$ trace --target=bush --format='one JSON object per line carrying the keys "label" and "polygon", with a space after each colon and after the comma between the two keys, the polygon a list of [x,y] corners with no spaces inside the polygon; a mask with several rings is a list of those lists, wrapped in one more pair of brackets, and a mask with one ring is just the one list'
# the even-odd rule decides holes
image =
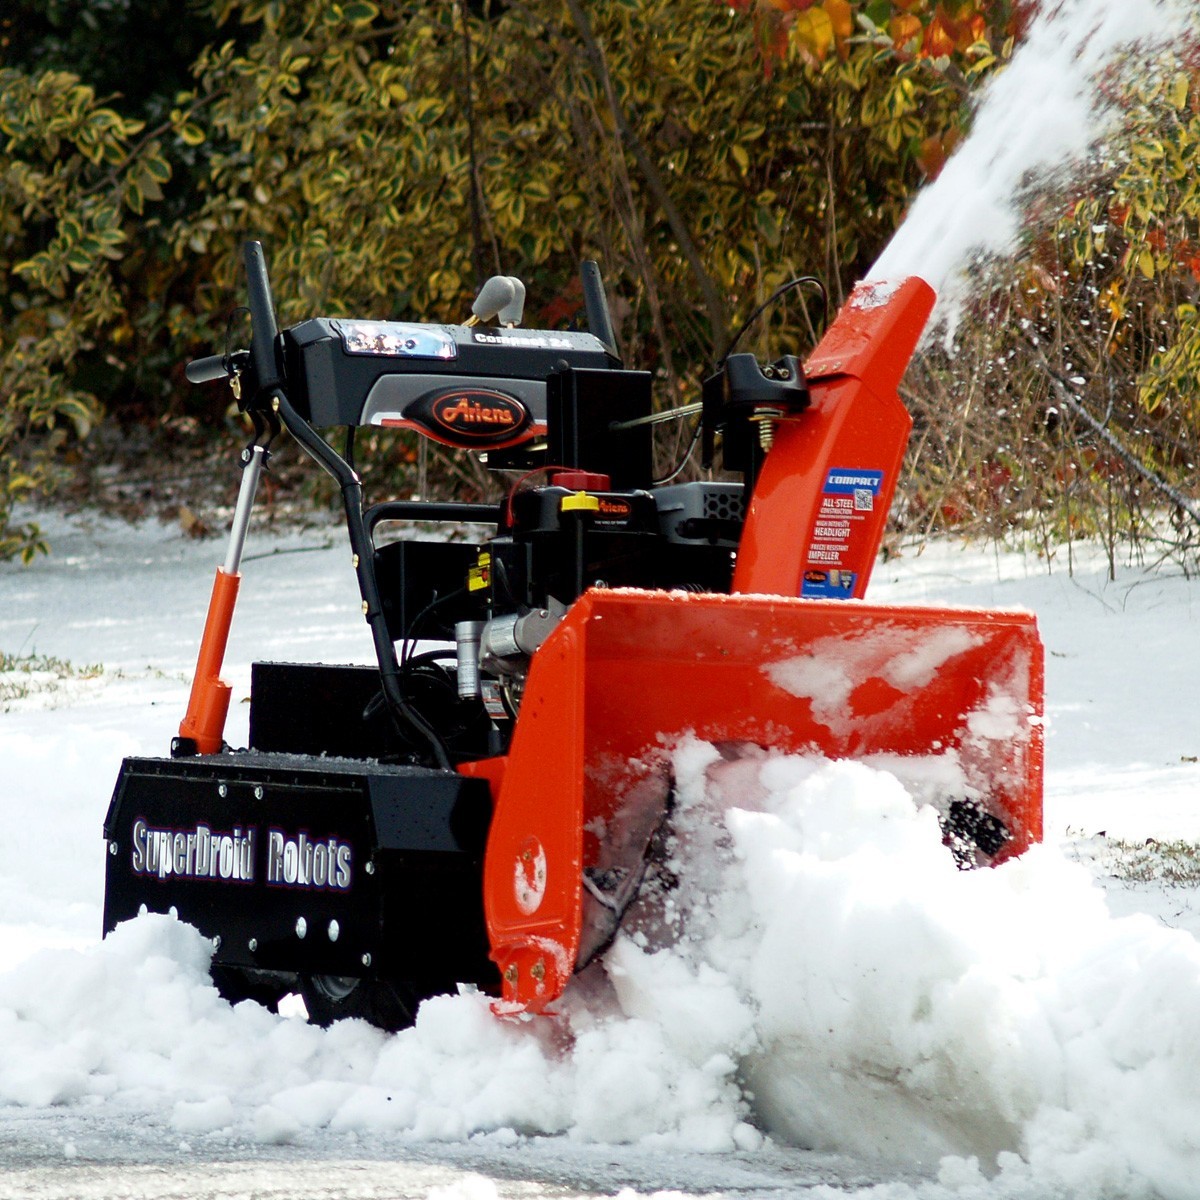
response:
{"label": "bush", "polygon": [[[228,394],[182,386],[182,361],[223,347],[241,291],[239,245],[248,236],[264,240],[283,323],[317,314],[460,321],[487,274],[519,274],[529,285],[531,323],[558,326],[580,320],[579,260],[602,262],[626,361],[654,369],[662,403],[686,401],[745,317],[785,279],[818,273],[837,303],[869,267],[901,218],[908,199],[969,128],[972,90],[1010,55],[1032,5],[966,0],[951,7],[919,0],[591,0],[478,0],[464,7],[413,0],[225,0],[182,12],[157,0],[57,0],[36,10],[0,84],[0,267],[13,282],[0,304],[0,557],[37,552],[37,529],[13,524],[13,505],[51,491],[96,420],[148,426],[170,416],[223,432]],[[1194,450],[1194,369],[1200,362],[1195,293],[1200,257],[1195,191],[1195,64],[1181,53],[1125,95],[1130,153],[1101,165],[1101,185],[1049,197],[1030,217],[1028,241],[1014,263],[997,264],[952,358],[934,349],[917,363],[907,385],[917,424],[900,518],[911,528],[946,528],[1056,540],[1086,532],[1143,538],[1164,501],[1185,514]],[[477,494],[488,481],[406,435],[378,435],[372,450],[404,486]],[[171,52],[161,78],[131,57],[119,96],[96,92],[133,22],[157,18]],[[819,334],[824,313],[795,301],[775,306],[753,334],[760,352],[804,352]],[[680,453],[680,431],[661,435],[664,463]],[[88,11],[89,37],[69,34]]]}

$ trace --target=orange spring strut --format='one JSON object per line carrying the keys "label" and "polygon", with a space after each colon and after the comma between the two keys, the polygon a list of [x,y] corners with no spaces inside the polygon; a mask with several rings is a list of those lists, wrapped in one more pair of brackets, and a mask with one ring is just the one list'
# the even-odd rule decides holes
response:
{"label": "orange spring strut", "polygon": [[241,577],[239,570],[250,514],[267,453],[264,447],[252,444],[243,454],[244,467],[224,566],[217,568],[186,714],[179,728],[179,740],[201,755],[216,753],[224,743],[223,734],[232,689],[220,676]]}

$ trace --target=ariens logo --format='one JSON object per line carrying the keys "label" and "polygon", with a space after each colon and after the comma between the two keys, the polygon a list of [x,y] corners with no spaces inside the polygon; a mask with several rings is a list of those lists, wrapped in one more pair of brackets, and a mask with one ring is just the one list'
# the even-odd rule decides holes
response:
{"label": "ariens logo", "polygon": [[629,501],[611,499],[601,496],[599,500],[599,514],[604,517],[615,518],[628,518],[632,513],[632,506]]}
{"label": "ariens logo", "polygon": [[434,389],[405,406],[400,424],[423,430],[435,439],[449,445],[471,449],[507,446],[532,436],[532,414],[525,404],[514,396],[494,388],[461,384]]}
{"label": "ariens logo", "polygon": [[488,431],[509,430],[518,426],[527,414],[517,403],[500,393],[477,391],[452,393],[438,398],[431,406],[431,414],[435,420],[446,428],[458,433],[468,430]]}

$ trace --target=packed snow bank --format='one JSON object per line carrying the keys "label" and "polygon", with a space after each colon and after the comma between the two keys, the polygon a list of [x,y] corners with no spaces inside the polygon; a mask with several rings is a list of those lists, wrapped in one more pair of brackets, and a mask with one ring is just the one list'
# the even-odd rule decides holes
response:
{"label": "packed snow bank", "polygon": [[670,852],[602,965],[576,980],[554,1019],[499,1020],[480,995],[444,997],[425,1004],[414,1029],[390,1037],[355,1021],[323,1031],[248,1003],[229,1008],[207,982],[208,945],[195,931],[167,917],[145,915],[98,945],[41,950],[0,976],[0,1105],[103,1104],[135,1114],[164,1114],[181,1136],[229,1135],[286,1143],[312,1130],[389,1131],[424,1139],[560,1134],[579,1140],[707,1151],[753,1148],[764,1130],[780,1140],[941,1169],[939,1189],[998,1197],[1032,1185],[1062,1196],[1194,1195],[1200,1141],[1200,945],[1145,918],[1113,919],[1087,872],[1043,847],[992,871],[959,872],[942,844],[935,813],[915,804],[893,775],[858,764],[758,754],[733,760],[698,742],[677,752],[678,806]]}

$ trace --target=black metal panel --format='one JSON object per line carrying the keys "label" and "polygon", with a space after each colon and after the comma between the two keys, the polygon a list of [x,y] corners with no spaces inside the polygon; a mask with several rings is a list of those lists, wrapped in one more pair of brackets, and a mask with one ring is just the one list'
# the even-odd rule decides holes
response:
{"label": "black metal panel", "polygon": [[[380,672],[377,667],[315,664],[253,663],[250,710],[250,748],[255,751],[403,763],[420,761],[421,742],[408,725],[398,725],[382,696]],[[482,757],[495,752],[489,740],[491,726],[479,701],[458,699],[454,674],[441,663],[415,659],[400,666],[397,683],[408,705],[439,731],[452,763]]]}
{"label": "black metal panel", "polygon": [[429,768],[390,766],[247,752],[185,760],[128,758],[123,764],[105,823],[108,853],[104,922],[105,933],[140,911],[174,912],[207,936],[221,939],[213,961],[226,965],[292,973],[493,982],[482,909],[482,850],[490,817],[490,798],[485,782]]}
{"label": "black metal panel", "polygon": [[548,379],[547,402],[549,463],[608,475],[615,490],[650,488],[653,477],[653,453],[652,428],[649,424],[615,430],[612,425],[650,415],[651,409],[651,376],[649,372],[571,368],[558,371]]}
{"label": "black metal panel", "polygon": [[385,757],[398,751],[397,735],[386,706],[377,703],[381,690],[379,671],[376,666],[275,663],[252,663],[249,739],[251,749],[265,752],[364,759]]}
{"label": "black metal panel", "polygon": [[[468,573],[478,562],[479,546],[460,542],[428,542],[403,540],[379,547],[375,555],[376,571],[389,632],[394,640],[406,637],[453,641],[455,622],[480,617],[480,601],[467,592]],[[421,620],[418,628],[412,627],[419,616]]]}

